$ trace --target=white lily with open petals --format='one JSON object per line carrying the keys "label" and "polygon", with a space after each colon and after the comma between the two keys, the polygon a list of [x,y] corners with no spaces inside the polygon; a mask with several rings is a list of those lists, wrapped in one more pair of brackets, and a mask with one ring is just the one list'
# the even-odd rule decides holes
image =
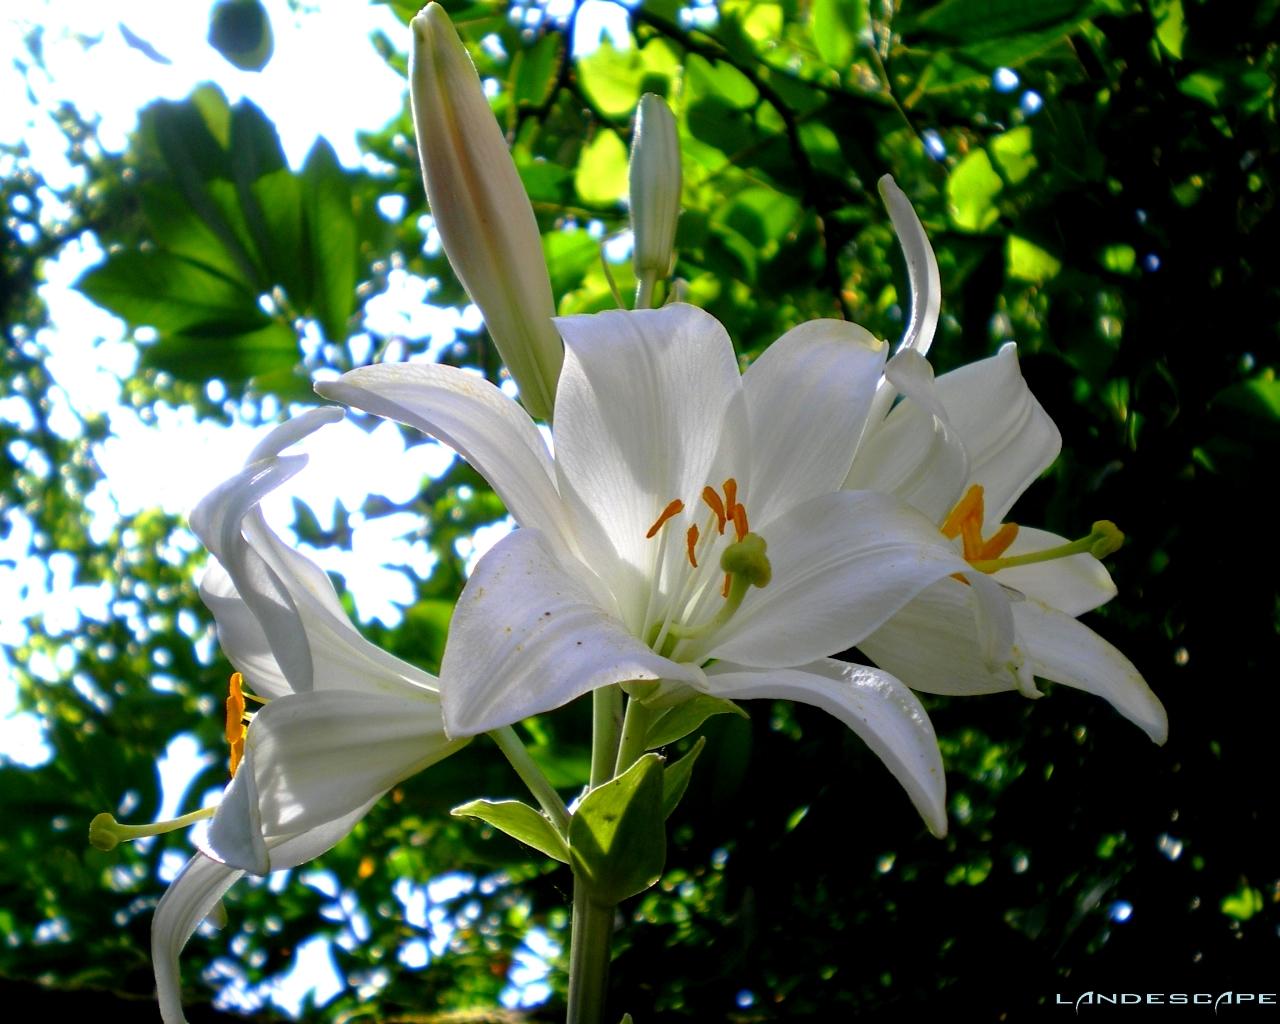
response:
{"label": "white lily with open petals", "polygon": [[[241,737],[233,740],[233,778],[214,816],[200,852],[184,867],[158,905],[153,923],[153,956],[162,1015],[167,1024],[183,1021],[177,956],[190,936],[230,886],[246,872],[261,873],[297,865],[322,854],[347,835],[380,796],[394,784],[452,753],[466,742],[445,736],[436,679],[367,642],[349,621],[325,572],[279,539],[265,523],[258,503],[305,466],[306,456],[279,453],[322,426],[344,416],[333,407],[309,411],[276,428],[254,449],[245,468],[206,497],[191,515],[191,526],[215,557],[201,584],[201,596],[216,618],[221,646],[253,695],[265,702]],[[238,678],[229,705],[229,739],[239,727]]]}
{"label": "white lily with open petals", "polygon": [[[1090,535],[1073,542],[1051,533],[1003,522],[1018,498],[1055,460],[1062,446],[1058,429],[1025,383],[1012,342],[995,355],[936,378],[925,358],[936,324],[939,304],[937,267],[925,232],[904,196],[887,177],[880,185],[907,258],[914,310],[902,344],[889,365],[845,486],[897,495],[931,519],[971,567],[1001,586],[1012,615],[1012,632],[1001,639],[975,629],[975,602],[988,600],[969,585],[972,576],[936,581],[858,645],[863,652],[915,690],[946,694],[979,694],[1015,689],[1036,697],[1035,675],[1101,696],[1161,744],[1167,737],[1166,711],[1133,664],[1119,651],[1075,618],[1114,597],[1117,588],[1098,557],[1114,549],[1123,538],[1111,523],[1096,523]],[[904,397],[890,412],[886,399],[898,394]]]}
{"label": "white lily with open petals", "polygon": [[968,574],[998,616],[1009,612],[995,585],[965,563],[929,521],[891,496],[841,490],[882,370],[886,349],[858,326],[836,321],[806,322],[779,339],[743,374],[719,321],[694,307],[676,304],[659,309],[558,319],[567,350],[554,406],[554,460],[529,416],[494,386],[456,368],[421,363],[360,368],[316,390],[331,399],[413,425],[451,445],[487,478],[520,525],[476,565],[455,611],[440,675],[445,721],[450,736],[470,736],[555,708],[597,687],[652,680],[666,701],[696,690],[725,697],[776,697],[811,702],[837,715],[868,737],[906,787],[934,831],[944,831],[942,772],[932,731],[915,697],[883,671],[852,672],[827,658],[861,641],[927,586],[954,573]]}

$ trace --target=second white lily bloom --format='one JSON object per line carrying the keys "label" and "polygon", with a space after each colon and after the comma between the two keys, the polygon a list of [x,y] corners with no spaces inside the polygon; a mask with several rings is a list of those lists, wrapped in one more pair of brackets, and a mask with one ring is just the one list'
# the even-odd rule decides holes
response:
{"label": "second white lily bloom", "polygon": [[[937,323],[940,301],[937,265],[925,231],[902,191],[886,176],[880,186],[906,256],[911,288],[912,315],[897,355],[890,362],[846,485],[896,494],[926,515],[968,561],[1000,586],[1011,613],[1004,633],[981,633],[974,628],[974,606],[982,598],[961,580],[946,578],[934,583],[858,645],[871,659],[919,691],[967,696],[1015,689],[1036,697],[1035,676],[1102,696],[1158,743],[1166,741],[1168,725],[1165,710],[1134,665],[1116,648],[1075,619],[1116,595],[1111,577],[1085,540],[1074,544],[1054,533],[1003,523],[1016,500],[1056,460],[1062,441],[1057,427],[1025,383],[1012,342],[995,355],[937,378],[925,358]],[[899,392],[904,399],[889,412],[889,402]]]}
{"label": "second white lily bloom", "polygon": [[806,322],[779,339],[742,375],[727,333],[710,314],[676,303],[661,309],[564,318],[557,322],[567,348],[554,411],[555,460],[528,415],[490,383],[453,367],[423,364],[367,366],[316,389],[328,398],[418,427],[455,448],[488,480],[521,526],[480,559],[457,605],[441,670],[445,724],[451,736],[470,736],[555,708],[597,687],[646,680],[660,682],[665,700],[700,691],[727,698],[774,697],[810,702],[838,716],[872,745],[907,789],[934,832],[945,832],[943,776],[935,738],[922,707],[906,687],[884,672],[826,660],[862,640],[931,584],[960,572],[998,617],[1009,612],[996,584],[969,566],[926,518],[890,496],[841,490],[883,367],[886,348],[858,326],[836,321]]}

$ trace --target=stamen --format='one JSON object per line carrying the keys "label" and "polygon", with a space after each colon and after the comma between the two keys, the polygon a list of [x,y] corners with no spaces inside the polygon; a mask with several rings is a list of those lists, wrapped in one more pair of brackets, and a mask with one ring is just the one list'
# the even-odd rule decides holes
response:
{"label": "stamen", "polygon": [[683,511],[684,507],[683,501],[679,499],[674,499],[667,505],[654,523],[649,529],[646,534],[646,539],[652,539],[659,531],[666,522],[673,517]]}
{"label": "stamen", "polygon": [[1017,524],[1007,523],[1001,525],[993,536],[982,544],[978,555],[979,559],[984,560],[999,558],[1011,545],[1018,535],[1019,529]]}
{"label": "stamen", "polygon": [[749,531],[747,516],[744,505],[737,504],[733,506],[732,517],[735,529],[735,539],[739,542],[743,541],[746,537]]}
{"label": "stamen", "polygon": [[702,498],[716,516],[719,534],[724,534],[728,517],[719,494],[707,484],[702,491]]}
{"label": "stamen", "polygon": [[731,585],[732,575],[731,573],[726,572],[721,592],[722,597],[727,599],[729,595]]}
{"label": "stamen", "polygon": [[943,523],[941,531],[946,538],[953,539],[960,535],[964,523],[976,515],[979,524],[984,517],[984,494],[982,485],[975,484],[970,487],[966,493],[956,505]]}
{"label": "stamen", "polygon": [[243,678],[242,673],[234,672],[229,679],[229,693],[226,704],[225,736],[230,747],[229,768],[230,775],[233,779],[244,754],[245,739],[247,732],[244,721],[246,703],[242,688]]}
{"label": "stamen", "polygon": [[699,536],[699,527],[695,524],[689,527],[686,538],[687,544],[687,553],[688,559],[692,567],[696,569],[698,565],[696,557],[696,547]]}
{"label": "stamen", "polygon": [[730,477],[724,481],[723,488],[725,499],[725,507],[726,513],[731,519],[733,515],[733,509],[737,504],[737,486],[736,478]]}
{"label": "stamen", "polygon": [[171,820],[140,826],[131,826],[118,823],[112,814],[106,812],[96,815],[91,821],[89,829],[89,843],[97,849],[105,852],[112,850],[121,842],[167,833],[190,825],[213,816],[218,807],[212,805]]}

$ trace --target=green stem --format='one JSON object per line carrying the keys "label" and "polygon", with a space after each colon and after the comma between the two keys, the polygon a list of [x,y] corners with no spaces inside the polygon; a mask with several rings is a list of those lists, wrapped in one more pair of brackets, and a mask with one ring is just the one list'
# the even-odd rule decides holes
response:
{"label": "green stem", "polygon": [[646,750],[646,737],[655,716],[646,706],[632,697],[628,702],[623,725],[622,736],[614,771],[615,776],[624,773]]}
{"label": "green stem", "polygon": [[562,836],[568,835],[569,815],[565,804],[531,756],[511,726],[505,726],[488,733],[500,749]]}
{"label": "green stem", "polygon": [[593,789],[608,781],[613,776],[620,739],[622,714],[622,692],[618,686],[599,687],[593,691],[593,729],[590,786]]}
{"label": "green stem", "polygon": [[614,913],[614,906],[602,907],[590,901],[584,884],[575,875],[571,935],[567,1024],[601,1024],[607,996],[607,984]]}
{"label": "green stem", "polygon": [[637,292],[634,309],[646,309],[651,307],[656,283],[656,274],[651,271],[645,271],[637,282]]}

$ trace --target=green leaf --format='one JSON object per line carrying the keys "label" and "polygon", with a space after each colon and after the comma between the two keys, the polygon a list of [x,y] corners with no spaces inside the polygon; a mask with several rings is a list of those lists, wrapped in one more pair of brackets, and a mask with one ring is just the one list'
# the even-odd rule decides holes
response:
{"label": "green leaf", "polygon": [[1242,922],[1248,920],[1263,910],[1264,905],[1261,893],[1255,888],[1243,884],[1236,892],[1226,897],[1221,901],[1220,906],[1222,913]]}
{"label": "green leaf", "polygon": [[1003,186],[986,150],[982,149],[971,153],[952,170],[947,182],[948,208],[953,222],[958,228],[973,232],[983,231],[998,221],[999,213],[993,201]]}
{"label": "green leaf", "polygon": [[914,20],[906,31],[924,31],[956,41],[965,42],[1015,35],[1060,27],[1064,29],[1084,17],[1091,4],[1091,0],[1038,0],[1032,3],[1025,0],[944,0]]}
{"label": "green leaf", "polygon": [[164,252],[150,250],[118,252],[109,257],[106,262],[86,273],[78,283],[78,288],[91,299],[135,326],[152,326],[162,333],[186,331],[211,324],[218,324],[227,332],[261,327],[265,322],[254,292],[246,285],[192,260]]}
{"label": "green leaf", "polygon": [[685,793],[691,780],[692,770],[696,761],[706,744],[706,738],[700,736],[688,753],[676,761],[666,766],[663,775],[663,788],[662,799],[664,819],[669,818],[679,804]]}
{"label": "green leaf", "polygon": [[1028,126],[1022,126],[995,137],[989,144],[992,156],[1007,181],[1011,184],[1018,184],[1024,181],[1037,166],[1038,162],[1033,151],[1032,129]]}
{"label": "green leaf", "polygon": [[868,13],[866,0],[813,0],[811,29],[815,46],[819,54],[826,63],[843,72],[847,70],[852,60],[858,38],[867,25]]}
{"label": "green leaf", "polygon": [[563,37],[560,33],[549,32],[532,46],[518,50],[512,59],[511,76],[514,83],[513,92],[517,104],[536,107],[542,104],[547,98],[555,81],[562,59]]}
{"label": "green leaf", "polygon": [[569,863],[569,851],[562,838],[545,816],[528,805],[516,800],[493,801],[475,800],[454,808],[451,812],[456,817],[473,817],[481,820],[527,845],[562,863]]}
{"label": "green leaf", "polygon": [[699,694],[680,703],[663,712],[650,726],[645,742],[645,748],[651,750],[675,742],[697,729],[710,717],[721,714],[732,713],[748,719],[747,713],[731,701],[709,695]]}
{"label": "green leaf", "polygon": [[585,885],[593,901],[602,906],[614,905],[651,887],[660,877],[665,861],[665,830],[663,824],[663,781],[662,758],[655,754],[646,754],[622,775],[588,793],[571,818],[569,834],[570,861],[576,877]]}
{"label": "green leaf", "polygon": [[1035,284],[1042,284],[1056,276],[1061,269],[1061,261],[1044,249],[1025,239],[1015,235],[1009,235],[1007,245],[1006,258],[1007,276],[1012,279],[1025,281]]}
{"label": "green leaf", "polygon": [[575,176],[575,187],[583,203],[594,206],[608,206],[620,202],[628,190],[628,154],[625,146],[614,132],[601,129],[583,150]]}
{"label": "green leaf", "polygon": [[665,96],[671,92],[670,81],[680,73],[680,61],[664,41],[655,39],[642,46],[618,51],[607,38],[595,52],[577,61],[576,72],[584,90],[605,115],[621,118],[631,116],[643,92],[651,91]]}
{"label": "green leaf", "polygon": [[355,307],[358,270],[358,234],[350,185],[332,148],[326,140],[320,138],[309,153],[302,171],[306,216],[306,228],[311,258],[311,279],[314,314],[327,340],[336,343],[345,342],[348,331],[347,325]]}
{"label": "green leaf", "polygon": [[1163,49],[1175,59],[1181,59],[1186,31],[1185,16],[1181,0],[1151,0],[1151,12],[1156,28],[1156,37]]}
{"label": "green leaf", "polygon": [[142,350],[140,360],[144,367],[165,371],[179,379],[200,383],[216,378],[230,384],[243,385],[251,382],[261,390],[274,393],[281,397],[305,398],[311,395],[309,381],[296,371],[301,359],[296,334],[288,325],[278,322],[268,322],[254,330],[230,331],[208,326],[198,333],[167,334]]}

